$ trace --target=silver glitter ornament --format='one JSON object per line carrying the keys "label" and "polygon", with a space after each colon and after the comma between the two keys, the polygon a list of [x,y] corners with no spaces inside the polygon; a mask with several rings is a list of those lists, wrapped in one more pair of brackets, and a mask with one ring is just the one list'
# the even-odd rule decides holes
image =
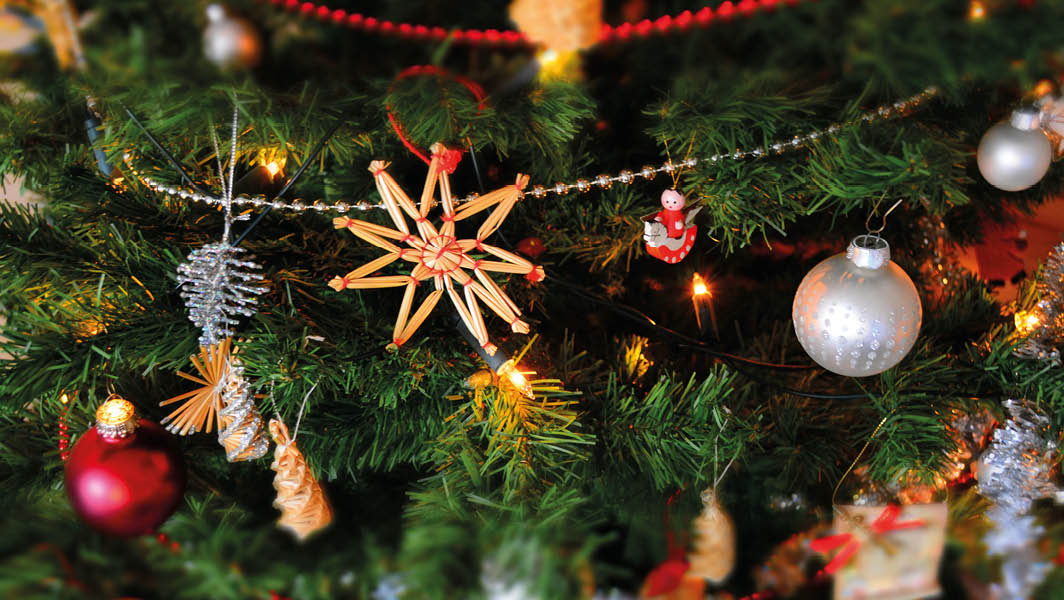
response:
{"label": "silver glitter ornament", "polygon": [[985,514],[993,525],[983,539],[989,554],[1003,556],[1001,584],[995,584],[996,597],[1006,600],[1023,600],[1031,597],[1031,593],[1043,580],[1052,566],[1039,554],[1036,545],[1045,531],[1028,513],[1035,500],[1056,496],[1059,502],[1061,493],[1050,480],[1055,461],[1056,443],[1049,438],[1049,420],[1024,403],[1009,399],[1004,404],[1011,416],[1004,426],[995,431],[990,445],[980,458],[976,467],[977,491],[993,503]]}
{"label": "silver glitter ornament", "polygon": [[262,280],[262,275],[254,272],[262,268],[257,263],[236,258],[245,250],[225,242],[204,245],[190,253],[185,263],[179,265],[177,279],[182,288],[181,294],[189,311],[189,319],[202,329],[200,344],[205,346],[217,343],[232,335],[232,326],[238,324],[238,317],[253,315],[258,296],[267,290],[254,284]]}
{"label": "silver glitter ornament", "polygon": [[846,253],[835,255],[819,263],[803,279],[795,295],[792,311],[794,329],[802,346],[812,359],[825,369],[841,375],[859,377],[875,375],[896,365],[913,347],[921,325],[922,309],[917,291],[911,279],[898,265],[890,260],[889,244],[879,236],[864,235],[854,238]]}
{"label": "silver glitter ornament", "polygon": [[1061,357],[1058,347],[1064,343],[1064,242],[1054,247],[1045,260],[1039,272],[1036,290],[1038,300],[1036,305],[1025,311],[1017,312],[1014,317],[1018,334],[1024,338],[1014,353],[1019,356],[1047,362],[1056,366],[1061,366]]}
{"label": "silver glitter ornament", "polygon": [[1040,112],[1034,108],[1022,108],[1014,111],[1009,121],[996,124],[984,134],[977,151],[977,161],[980,172],[991,185],[1004,191],[1018,191],[1031,187],[1040,181],[1047,171],[1053,157],[1052,144],[1040,125]]}
{"label": "silver glitter ornament", "polygon": [[269,441],[266,435],[262,417],[255,404],[255,399],[248,383],[244,377],[244,368],[239,358],[231,355],[226,385],[221,397],[222,407],[217,413],[221,425],[218,432],[218,442],[225,447],[228,462],[254,460],[262,457],[269,448]]}
{"label": "silver glitter ornament", "polygon": [[228,15],[222,5],[212,4],[207,7],[208,24],[203,33],[203,46],[205,57],[221,69],[247,68],[252,67],[258,63],[261,53],[262,45],[259,33],[253,25],[244,19]]}

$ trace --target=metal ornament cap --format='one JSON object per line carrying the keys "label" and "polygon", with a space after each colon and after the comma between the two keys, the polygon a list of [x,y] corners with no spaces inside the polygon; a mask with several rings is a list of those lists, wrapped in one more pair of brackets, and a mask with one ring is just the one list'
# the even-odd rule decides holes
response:
{"label": "metal ornament cap", "polygon": [[1037,106],[1021,106],[1014,110],[1009,119],[1009,124],[1015,128],[1024,131],[1035,131],[1041,128],[1041,119],[1042,121],[1041,111]]}
{"label": "metal ornament cap", "polygon": [[138,418],[132,403],[116,395],[112,395],[109,399],[99,406],[96,412],[96,430],[103,439],[114,440],[124,438],[136,431],[138,424]]}
{"label": "metal ornament cap", "polygon": [[862,235],[854,238],[850,243],[847,249],[847,258],[857,266],[863,268],[878,269],[890,262],[890,250],[889,245],[883,238],[873,235]]}
{"label": "metal ornament cap", "polygon": [[898,364],[912,348],[918,335],[922,319],[922,308],[915,285],[905,272],[890,259],[889,244],[880,237],[867,235],[854,238],[846,252],[835,255],[819,263],[805,276],[796,292],[792,308],[792,318],[796,335],[803,348],[815,362],[827,370],[845,376],[862,377],[876,375]]}

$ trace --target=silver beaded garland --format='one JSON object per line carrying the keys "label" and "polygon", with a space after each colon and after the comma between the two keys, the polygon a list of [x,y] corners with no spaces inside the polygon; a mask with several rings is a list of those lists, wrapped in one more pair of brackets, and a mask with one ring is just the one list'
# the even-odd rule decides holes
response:
{"label": "silver beaded garland", "polygon": [[841,375],[860,377],[875,375],[892,367],[902,360],[914,345],[921,325],[922,309],[915,285],[905,272],[890,259],[889,245],[880,237],[862,234],[852,241],[846,253],[838,254],[819,263],[803,279],[794,298],[792,316],[795,332],[802,346],[812,359],[825,369]]}
{"label": "silver beaded garland", "polygon": [[984,134],[977,151],[977,161],[980,172],[988,183],[1004,191],[1018,191],[1031,187],[1040,181],[1049,168],[1053,155],[1052,144],[1040,125],[1040,111],[1035,108],[1022,108],[1014,111],[1009,121],[996,124]]}

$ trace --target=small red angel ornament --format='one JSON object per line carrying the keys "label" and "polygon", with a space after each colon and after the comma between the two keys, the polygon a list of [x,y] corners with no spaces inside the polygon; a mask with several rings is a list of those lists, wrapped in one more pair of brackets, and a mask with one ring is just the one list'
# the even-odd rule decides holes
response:
{"label": "small red angel ornament", "polygon": [[701,207],[685,207],[685,197],[674,189],[667,189],[661,194],[662,211],[644,217],[644,238],[648,254],[667,263],[677,263],[687,256],[693,246],[697,233],[697,227],[693,222]]}

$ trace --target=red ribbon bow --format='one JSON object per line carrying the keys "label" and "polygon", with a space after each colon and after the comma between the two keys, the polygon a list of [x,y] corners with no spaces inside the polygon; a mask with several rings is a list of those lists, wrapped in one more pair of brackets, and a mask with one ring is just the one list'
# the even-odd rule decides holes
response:
{"label": "red ribbon bow", "polygon": [[[860,549],[864,543],[851,533],[844,533],[817,539],[810,543],[811,549],[819,553],[827,554],[832,550],[841,546],[842,548],[826,566],[823,570],[825,573],[832,574],[844,566]],[[869,529],[873,534],[880,535],[893,531],[923,527],[926,523],[920,519],[898,523],[897,520],[902,509],[897,505],[892,504],[887,506],[879,516],[870,524]]]}

